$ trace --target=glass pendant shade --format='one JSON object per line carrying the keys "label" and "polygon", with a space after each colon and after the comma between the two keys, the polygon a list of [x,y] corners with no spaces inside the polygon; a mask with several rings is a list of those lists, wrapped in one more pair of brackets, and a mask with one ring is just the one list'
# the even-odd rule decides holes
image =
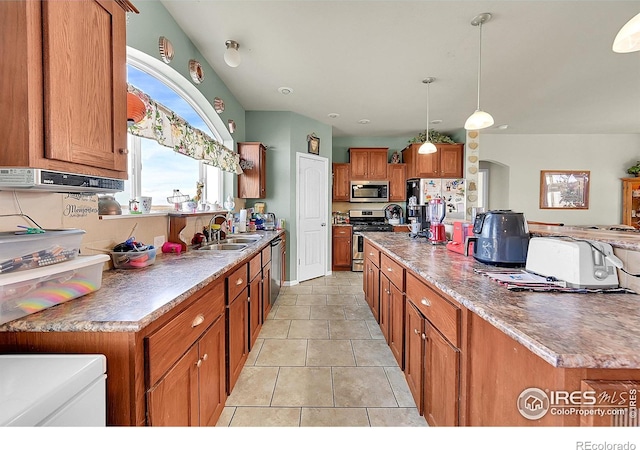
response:
{"label": "glass pendant shade", "polygon": [[478,130],[486,128],[491,126],[494,124],[494,120],[492,116],[488,113],[481,110],[476,110],[466,121],[464,127],[467,130]]}
{"label": "glass pendant shade", "polygon": [[438,151],[437,150],[436,146],[432,143],[428,141],[426,141],[419,147],[418,152],[420,154],[428,154],[435,153]]}
{"label": "glass pendant shade", "polygon": [[628,21],[620,30],[616,36],[613,43],[612,50],[617,53],[626,53],[638,51],[640,50],[640,13]]}

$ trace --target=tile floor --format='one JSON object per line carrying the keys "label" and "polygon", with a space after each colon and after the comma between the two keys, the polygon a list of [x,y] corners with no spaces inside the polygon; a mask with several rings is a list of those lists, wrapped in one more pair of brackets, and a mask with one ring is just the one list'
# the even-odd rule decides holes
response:
{"label": "tile floor", "polygon": [[283,288],[265,323],[216,426],[327,427],[343,426],[352,427],[427,426],[425,419],[419,415],[403,374],[396,362],[364,298],[361,272],[335,272],[330,275]]}

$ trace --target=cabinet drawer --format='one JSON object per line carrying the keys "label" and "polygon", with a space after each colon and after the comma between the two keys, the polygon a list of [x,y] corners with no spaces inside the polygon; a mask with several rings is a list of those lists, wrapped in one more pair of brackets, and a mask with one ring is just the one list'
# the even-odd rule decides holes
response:
{"label": "cabinet drawer", "polygon": [[376,267],[380,267],[380,251],[372,245],[367,241],[365,241],[364,248],[364,258],[369,259]]}
{"label": "cabinet drawer", "polygon": [[221,283],[216,283],[212,288],[205,288],[206,292],[198,296],[196,301],[172,319],[165,325],[146,338],[147,345],[150,386],[154,385],[174,364],[215,320],[225,312],[224,295]]}
{"label": "cabinet drawer", "polygon": [[351,234],[351,227],[343,226],[334,226],[333,229],[333,236],[336,237],[349,237]]}
{"label": "cabinet drawer", "polygon": [[382,253],[380,255],[380,270],[396,287],[402,291],[404,291],[404,268],[399,264],[386,255]]}
{"label": "cabinet drawer", "polygon": [[411,301],[416,307],[435,327],[443,335],[456,347],[460,346],[458,333],[461,314],[460,308],[449,302],[419,279],[412,274],[407,273],[406,288],[407,299]]}
{"label": "cabinet drawer", "polygon": [[271,247],[269,244],[268,246],[264,248],[261,252],[262,258],[262,267],[266,266],[271,260]]}
{"label": "cabinet drawer", "polygon": [[247,276],[248,276],[247,269],[247,264],[243,264],[230,275],[225,279],[227,280],[228,296],[227,301],[229,305],[242,291],[246,287],[248,283]]}
{"label": "cabinet drawer", "polygon": [[257,276],[260,274],[262,266],[261,261],[261,254],[259,253],[252,258],[249,263],[249,279],[252,280]]}

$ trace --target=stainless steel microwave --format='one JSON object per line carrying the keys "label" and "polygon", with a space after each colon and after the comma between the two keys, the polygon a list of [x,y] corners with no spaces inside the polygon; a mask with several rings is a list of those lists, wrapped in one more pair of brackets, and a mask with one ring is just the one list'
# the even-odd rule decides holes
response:
{"label": "stainless steel microwave", "polygon": [[389,202],[389,181],[350,181],[350,202]]}

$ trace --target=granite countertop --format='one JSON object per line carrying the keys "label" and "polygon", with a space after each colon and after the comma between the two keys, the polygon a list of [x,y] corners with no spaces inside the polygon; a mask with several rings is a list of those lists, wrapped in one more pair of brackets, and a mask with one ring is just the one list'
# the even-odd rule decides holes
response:
{"label": "granite countertop", "polygon": [[557,226],[535,225],[528,225],[529,231],[532,235],[545,236],[560,236],[569,235],[575,238],[594,240],[607,243],[614,247],[624,249],[636,251],[640,251],[640,231],[625,231],[612,225],[606,226]]}
{"label": "granite countertop", "polygon": [[221,252],[192,250],[178,254],[171,253],[165,254],[158,252],[155,263],[143,269],[103,271],[101,288],[95,292],[7,323],[0,325],[0,331],[59,332],[134,332],[140,330],[185,300],[191,295],[222,276],[241,261],[255,254],[268,243],[285,231],[259,231],[250,234],[262,234],[263,238],[249,245],[242,252]]}
{"label": "granite countertop", "polygon": [[384,249],[394,258],[461,304],[554,366],[568,368],[640,368],[640,334],[637,329],[640,322],[640,295],[626,294],[592,294],[521,292],[513,292],[485,276],[474,272],[474,268],[493,268],[474,259],[448,250],[443,245],[433,246],[424,239],[415,239],[404,233],[364,232],[365,237]]}

